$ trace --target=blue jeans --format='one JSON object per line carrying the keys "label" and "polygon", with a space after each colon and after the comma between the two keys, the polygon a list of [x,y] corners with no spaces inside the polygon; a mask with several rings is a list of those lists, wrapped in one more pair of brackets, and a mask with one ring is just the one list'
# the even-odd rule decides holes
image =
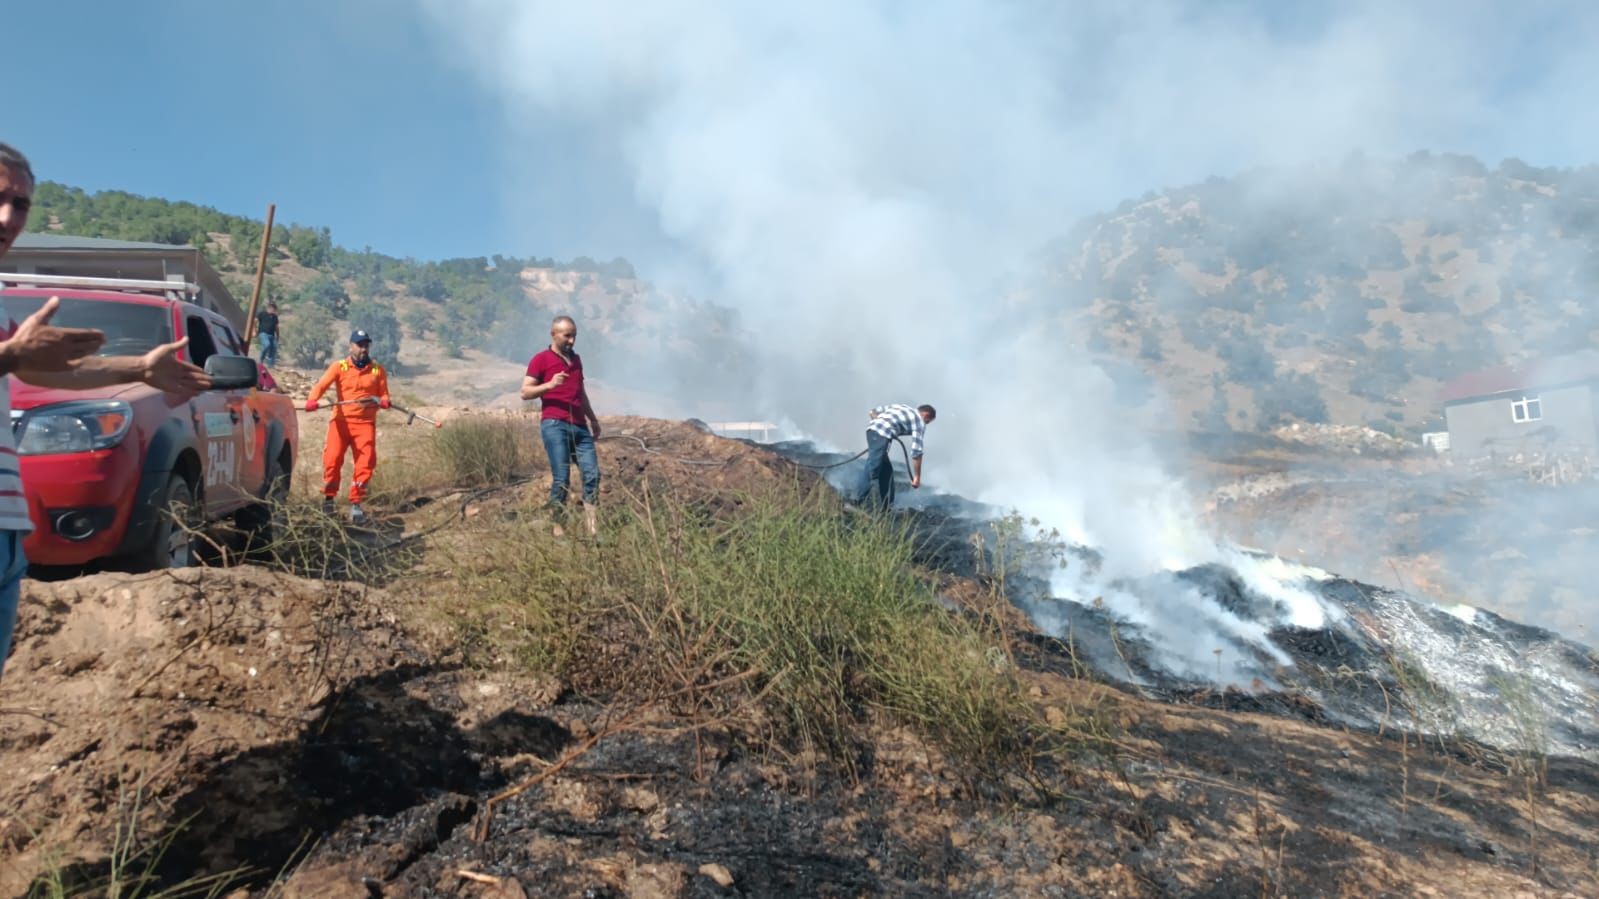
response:
{"label": "blue jeans", "polygon": [[600,475],[594,439],[586,428],[556,419],[542,419],[539,432],[549,461],[552,474],[549,503],[554,506],[564,506],[567,499],[570,467],[574,454],[582,475],[584,503],[597,503]]}
{"label": "blue jeans", "polygon": [[865,465],[857,498],[858,502],[877,508],[886,508],[892,504],[895,494],[894,474],[888,451],[891,441],[875,432],[869,431],[867,435],[868,446]]}
{"label": "blue jeans", "polygon": [[22,549],[23,533],[15,530],[0,532],[0,674],[3,674],[4,665],[10,650],[19,601],[21,581],[26,571],[27,565]]}
{"label": "blue jeans", "polygon": [[260,344],[260,354],[259,361],[263,364],[274,367],[277,363],[277,350],[278,340],[276,334],[260,333],[258,337]]}

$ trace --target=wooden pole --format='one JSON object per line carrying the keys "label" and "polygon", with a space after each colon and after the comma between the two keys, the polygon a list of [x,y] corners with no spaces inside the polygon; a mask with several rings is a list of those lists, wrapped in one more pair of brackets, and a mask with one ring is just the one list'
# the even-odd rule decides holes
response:
{"label": "wooden pole", "polygon": [[248,353],[255,336],[257,321],[256,317],[258,305],[264,282],[265,270],[275,215],[275,204],[269,204],[265,224],[258,262],[258,266],[246,322],[245,348]]}

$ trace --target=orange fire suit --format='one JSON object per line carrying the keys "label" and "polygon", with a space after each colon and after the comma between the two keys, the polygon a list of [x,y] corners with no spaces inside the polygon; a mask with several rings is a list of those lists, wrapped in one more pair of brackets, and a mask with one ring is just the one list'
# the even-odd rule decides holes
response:
{"label": "orange fire suit", "polygon": [[373,361],[362,369],[346,358],[332,364],[314,386],[307,399],[316,403],[331,386],[338,401],[371,400],[333,407],[323,456],[324,478],[323,495],[330,499],[338,495],[345,452],[354,449],[354,472],[349,497],[352,503],[362,503],[376,464],[375,432],[380,400],[386,404],[389,398],[386,375],[381,365]]}

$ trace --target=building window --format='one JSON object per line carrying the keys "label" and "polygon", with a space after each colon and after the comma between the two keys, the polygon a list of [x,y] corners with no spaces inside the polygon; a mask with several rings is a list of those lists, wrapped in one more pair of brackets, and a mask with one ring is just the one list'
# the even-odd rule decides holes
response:
{"label": "building window", "polygon": [[1525,423],[1538,421],[1542,419],[1541,400],[1538,396],[1525,396],[1512,402],[1511,406],[1513,420],[1518,423]]}

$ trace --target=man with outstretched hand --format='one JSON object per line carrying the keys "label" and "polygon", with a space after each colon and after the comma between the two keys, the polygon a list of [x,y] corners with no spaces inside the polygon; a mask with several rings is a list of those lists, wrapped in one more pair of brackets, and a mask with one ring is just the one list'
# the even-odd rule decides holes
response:
{"label": "man with outstretched hand", "polygon": [[920,488],[925,429],[937,416],[933,406],[925,404],[915,407],[905,404],[890,404],[872,409],[869,414],[870,422],[867,432],[866,468],[856,501],[876,509],[885,509],[892,504],[895,493],[892,464],[887,452],[890,442],[899,437],[910,437],[911,488]]}
{"label": "man with outstretched hand", "polygon": [[370,358],[371,336],[359,329],[351,333],[348,356],[332,364],[314,386],[305,405],[306,411],[316,411],[325,392],[332,386],[337,401],[333,407],[323,457],[324,477],[323,510],[331,515],[340,485],[345,452],[354,451],[354,469],[349,495],[351,522],[363,524],[368,519],[362,506],[376,463],[376,419],[379,410],[391,408],[385,369]]}
{"label": "man with outstretched hand", "polygon": [[566,508],[571,463],[575,457],[582,475],[582,498],[586,526],[591,536],[597,533],[596,511],[600,478],[595,442],[601,433],[601,427],[587,395],[581,358],[575,351],[576,325],[571,317],[562,315],[554,319],[551,326],[551,344],[530,359],[520,391],[522,400],[540,399],[542,406],[540,432],[552,474],[548,505],[558,522]]}
{"label": "man with outstretched hand", "polygon": [[[210,387],[211,381],[201,369],[178,358],[177,353],[188,341],[182,340],[160,346],[141,356],[96,356],[106,337],[97,329],[61,328],[49,324],[61,303],[53,297],[19,325],[0,312],[0,422],[10,422],[10,374],[34,385],[70,390],[87,390],[114,384],[142,382],[167,392],[188,396]],[[22,549],[23,538],[34,529],[24,495],[14,434],[8,424],[0,427],[0,672],[9,651],[26,562]],[[0,142],[0,257],[24,230],[36,181],[26,157],[10,146]]]}

